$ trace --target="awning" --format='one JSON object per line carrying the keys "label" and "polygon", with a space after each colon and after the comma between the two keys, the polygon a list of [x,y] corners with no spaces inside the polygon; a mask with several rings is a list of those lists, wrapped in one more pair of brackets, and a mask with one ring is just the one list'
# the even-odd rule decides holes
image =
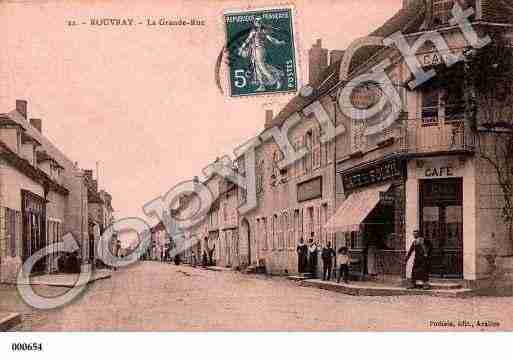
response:
{"label": "awning", "polygon": [[388,184],[362,190],[352,193],[343,203],[332,218],[325,224],[324,228],[333,232],[345,232],[358,231],[360,226],[360,225],[380,201],[380,193],[388,191],[391,185],[389,182]]}

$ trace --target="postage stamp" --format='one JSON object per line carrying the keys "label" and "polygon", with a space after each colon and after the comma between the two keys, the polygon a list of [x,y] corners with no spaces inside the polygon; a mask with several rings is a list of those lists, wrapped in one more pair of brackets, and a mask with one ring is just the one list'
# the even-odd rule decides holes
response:
{"label": "postage stamp", "polygon": [[297,88],[297,75],[292,15],[292,11],[289,7],[272,9],[244,11],[232,11],[224,13],[224,21],[226,29],[227,45],[229,64],[229,84],[231,97],[286,92],[295,92]]}

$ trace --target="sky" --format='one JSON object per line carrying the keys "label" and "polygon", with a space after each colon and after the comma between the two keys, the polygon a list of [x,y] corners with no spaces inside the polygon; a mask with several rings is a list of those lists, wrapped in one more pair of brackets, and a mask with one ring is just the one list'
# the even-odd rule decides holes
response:
{"label": "sky", "polygon": [[[16,99],[28,100],[29,117],[43,118],[43,133],[80,167],[95,169],[99,160],[99,185],[112,194],[116,218],[143,216],[142,205],[163,194],[178,183],[201,174],[201,170],[218,156],[231,155],[234,148],[258,133],[263,128],[265,108],[276,112],[293,96],[283,94],[233,99],[219,91],[215,83],[215,63],[225,41],[222,15],[224,11],[279,6],[281,1],[245,1],[203,0],[149,1],[145,0],[117,1],[0,1],[0,113],[14,109]],[[355,38],[364,36],[387,20],[401,7],[402,0],[299,0],[286,2],[294,6],[294,34],[299,56],[300,88],[307,80],[307,51],[318,38],[322,39],[324,47],[330,50],[346,48]],[[132,18],[145,22],[148,17],[159,19],[197,18],[205,21],[205,26],[143,26],[127,27],[82,25],[69,27],[68,21],[87,22],[92,18]]]}

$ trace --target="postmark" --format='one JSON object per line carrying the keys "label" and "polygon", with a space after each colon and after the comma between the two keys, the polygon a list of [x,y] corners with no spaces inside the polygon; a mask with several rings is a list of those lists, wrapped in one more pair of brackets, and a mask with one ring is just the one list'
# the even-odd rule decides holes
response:
{"label": "postmark", "polygon": [[296,92],[298,83],[292,13],[290,8],[267,9],[244,11],[232,11],[223,13],[227,45],[226,49],[228,53],[228,75],[230,94],[233,97],[288,92]]}

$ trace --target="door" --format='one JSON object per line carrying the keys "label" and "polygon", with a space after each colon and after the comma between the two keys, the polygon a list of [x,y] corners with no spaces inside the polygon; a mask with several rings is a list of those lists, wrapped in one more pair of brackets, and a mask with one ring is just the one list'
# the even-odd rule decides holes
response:
{"label": "door", "polygon": [[463,190],[462,179],[440,179],[438,180],[427,180],[421,181],[421,211],[420,215],[421,231],[426,239],[430,241],[433,247],[431,266],[431,274],[443,278],[463,278],[463,205],[462,196]]}
{"label": "door", "polygon": [[[23,238],[23,247],[22,258],[24,262],[34,254],[46,246],[46,215],[45,211],[46,203],[42,197],[28,191],[22,190],[22,203],[21,205],[23,222],[22,226]],[[44,272],[46,267],[46,256],[37,261],[32,270],[33,273]]]}

